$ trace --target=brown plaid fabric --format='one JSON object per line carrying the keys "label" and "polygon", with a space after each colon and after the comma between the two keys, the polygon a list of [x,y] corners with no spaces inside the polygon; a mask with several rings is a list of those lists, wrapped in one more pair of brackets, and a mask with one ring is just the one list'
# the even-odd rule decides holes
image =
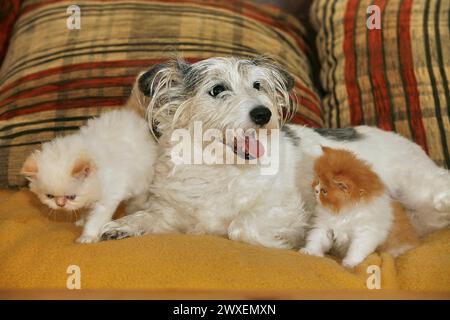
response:
{"label": "brown plaid fabric", "polygon": [[296,19],[272,6],[264,6],[245,1],[97,1],[75,1],[81,10],[81,30],[70,30],[66,27],[67,7],[75,2],[51,0],[44,1],[30,0],[23,3],[11,37],[10,46],[0,71],[0,187],[21,185],[25,182],[18,173],[26,156],[42,142],[52,139],[55,135],[73,132],[90,117],[98,114],[103,109],[121,106],[125,103],[137,73],[169,58],[180,56],[190,61],[196,61],[213,56],[252,56],[263,54],[273,57],[286,67],[295,77],[297,95],[300,101],[299,111],[294,120],[310,126],[323,126],[319,99],[310,80],[311,71],[308,59],[309,50],[304,41],[304,28]]}
{"label": "brown plaid fabric", "polygon": [[20,0],[11,0],[7,1],[0,1],[0,66],[2,62],[7,50],[11,31],[14,24],[17,18],[20,6]]}
{"label": "brown plaid fabric", "polygon": [[[450,1],[428,0],[316,0],[311,9],[311,20],[318,33],[317,43],[321,65],[320,80],[326,93],[323,103],[327,124],[332,127],[342,127],[361,124],[376,125],[386,130],[393,130],[418,143],[440,165],[450,166],[450,124],[449,120],[450,106],[449,82],[450,74],[450,42],[449,23]],[[369,30],[366,23],[369,16],[367,10],[369,5],[378,5],[381,13],[381,29]]]}

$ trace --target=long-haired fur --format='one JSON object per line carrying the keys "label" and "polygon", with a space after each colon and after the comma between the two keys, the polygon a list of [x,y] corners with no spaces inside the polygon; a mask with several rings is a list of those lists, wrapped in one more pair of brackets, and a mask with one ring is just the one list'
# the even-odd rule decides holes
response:
{"label": "long-haired fur", "polygon": [[348,151],[340,149],[332,149],[328,147],[322,147],[324,155],[315,161],[314,168],[317,178],[313,185],[315,187],[319,182],[321,187],[321,191],[319,196],[323,204],[332,208],[335,212],[339,212],[343,206],[362,201],[368,201],[384,192],[384,186],[380,178],[373,171],[368,163],[359,159],[352,153]]}
{"label": "long-haired fur", "polygon": [[417,245],[417,236],[401,205],[393,201],[389,195],[382,181],[367,162],[357,158],[355,154],[347,150],[322,147],[323,155],[316,160],[314,167],[317,181],[312,185],[315,189],[317,202],[316,213],[312,224],[313,230],[307,235],[307,245],[301,252],[321,256],[332,249],[344,257],[343,264],[349,267],[353,267],[363,261],[365,257],[379,248],[397,256]]}
{"label": "long-haired fur", "polygon": [[[305,228],[316,204],[312,187],[314,160],[322,154],[321,145],[349,150],[371,165],[391,194],[414,214],[414,226],[426,233],[448,225],[450,216],[450,174],[444,169],[438,168],[417,145],[394,133],[365,126],[354,127],[352,136],[333,133],[326,134],[333,129],[317,131],[308,127],[285,124],[296,110],[296,99],[292,91],[294,80],[281,66],[264,57],[244,59],[229,57],[225,58],[211,58],[193,63],[175,59],[155,66],[138,77],[129,105],[145,114],[154,135],[158,136],[162,152],[155,166],[155,178],[149,189],[151,194],[143,210],[105,225],[102,233],[106,239],[154,233],[172,232],[205,233],[227,236],[231,239],[272,247],[287,248],[298,246],[304,239]],[[223,164],[174,162],[170,155],[174,145],[172,130],[180,128],[186,134],[199,121],[204,129],[229,130],[266,129],[276,143],[270,145],[277,147],[276,170],[270,175],[261,174],[262,161],[254,165],[241,165],[236,162]],[[226,136],[222,141],[215,139],[214,143],[230,153],[242,157],[242,149],[262,160],[270,153],[250,152],[250,142],[258,147],[261,135],[252,134],[231,136],[235,143]],[[271,118],[266,122],[258,124],[253,113],[258,108]],[[195,135],[185,135],[196,141]],[[383,201],[390,201],[387,194]]]}
{"label": "long-haired fur", "polygon": [[[235,99],[228,99],[227,108],[222,108],[218,110],[199,112],[198,107],[209,104],[205,99],[204,93],[217,83],[222,82],[233,90],[228,94],[233,95],[234,86],[241,86],[243,80],[236,78],[222,78],[227,75],[240,75],[245,78],[250,72],[257,73],[258,80],[263,82],[264,93],[271,101],[278,115],[280,127],[291,119],[297,108],[297,99],[292,90],[294,83],[294,79],[276,63],[267,57],[257,57],[252,59],[224,58],[214,58],[205,60],[192,64],[180,59],[173,60],[166,63],[157,65],[139,76],[138,81],[139,90],[148,98],[141,98],[143,103],[149,102],[145,107],[147,119],[155,136],[176,128],[184,128],[197,119],[202,122],[204,128],[219,126],[223,129],[240,126],[235,119],[226,120],[225,113],[232,114],[234,110],[242,109],[240,104],[246,102],[240,96]],[[225,75],[222,70],[228,70]]]}

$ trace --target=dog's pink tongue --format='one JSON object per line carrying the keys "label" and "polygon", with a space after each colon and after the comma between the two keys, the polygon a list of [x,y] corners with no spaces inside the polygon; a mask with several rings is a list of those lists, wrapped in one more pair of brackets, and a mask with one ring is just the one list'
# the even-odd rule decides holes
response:
{"label": "dog's pink tongue", "polygon": [[253,158],[255,158],[255,159],[260,157],[264,154],[265,150],[262,144],[258,140],[251,136],[246,136],[245,138],[245,142],[244,146],[243,151],[248,154]]}

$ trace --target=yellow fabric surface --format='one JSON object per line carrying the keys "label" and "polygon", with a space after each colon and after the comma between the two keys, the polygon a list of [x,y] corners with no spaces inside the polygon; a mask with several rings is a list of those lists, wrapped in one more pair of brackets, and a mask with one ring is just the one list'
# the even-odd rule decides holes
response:
{"label": "yellow fabric surface", "polygon": [[71,223],[50,220],[47,215],[48,209],[41,205],[29,191],[0,190],[0,289],[65,289],[68,275],[66,271],[69,265],[78,265],[81,270],[81,289],[143,289],[164,290],[173,289],[192,290],[203,289],[230,290],[235,289],[312,290],[316,289],[337,290],[348,289],[357,290],[366,289],[367,269],[369,265],[380,265],[383,289],[397,289],[421,291],[450,291],[450,229],[440,231],[427,238],[422,245],[396,260],[386,254],[373,254],[352,272],[347,270],[332,258],[320,258],[302,255],[295,251],[271,249],[235,242],[220,237],[184,235],[155,235],[91,244],[75,244],[74,239],[80,234],[80,229]]}

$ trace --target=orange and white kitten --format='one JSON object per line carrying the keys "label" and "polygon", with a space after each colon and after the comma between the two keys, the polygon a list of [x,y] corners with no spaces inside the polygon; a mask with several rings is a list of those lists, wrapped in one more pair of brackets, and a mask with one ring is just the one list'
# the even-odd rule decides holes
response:
{"label": "orange and white kitten", "polygon": [[344,257],[342,262],[344,266],[351,268],[359,264],[369,255],[378,249],[388,252],[394,256],[398,256],[418,244],[418,238],[405,212],[400,204],[392,200],[382,181],[366,162],[359,159],[351,152],[344,150],[322,147],[323,155],[315,161],[314,169],[316,177],[313,183],[317,202],[315,214],[312,221],[312,228],[307,236],[306,245],[300,252],[306,254],[321,256],[333,249]]}
{"label": "orange and white kitten", "polygon": [[150,133],[146,121],[132,111],[123,109],[105,112],[100,117],[89,120],[87,124],[74,134],[63,137],[59,137],[42,145],[42,150],[33,152],[27,159],[22,168],[22,172],[30,182],[30,190],[36,194],[42,203],[56,210],[75,211],[87,207],[89,211],[85,218],[77,221],[77,225],[83,226],[83,232],[76,242],[85,243],[96,242],[100,240],[100,231],[102,226],[110,221],[119,204],[125,200],[130,200],[126,211],[136,210],[145,201],[149,186],[154,174],[154,165],[157,155],[157,145]]}

